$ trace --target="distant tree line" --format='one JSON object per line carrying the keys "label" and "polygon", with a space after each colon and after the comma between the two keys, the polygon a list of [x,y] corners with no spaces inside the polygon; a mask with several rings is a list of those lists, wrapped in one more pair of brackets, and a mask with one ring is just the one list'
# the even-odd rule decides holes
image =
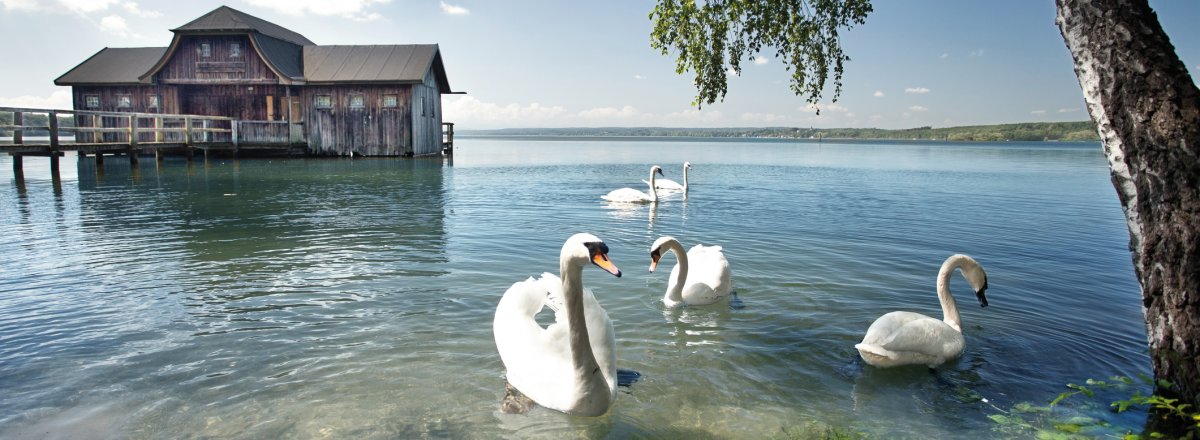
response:
{"label": "distant tree line", "polygon": [[720,128],[619,127],[535,128],[517,128],[493,130],[459,130],[459,134],[470,135],[540,136],[613,136],[644,137],[655,136],[745,138],[847,139],[928,140],[967,141],[1100,141],[1095,125],[1090,121],[1072,122],[1024,123],[933,128],[928,126],[893,130],[873,128],[808,128],[786,127]]}

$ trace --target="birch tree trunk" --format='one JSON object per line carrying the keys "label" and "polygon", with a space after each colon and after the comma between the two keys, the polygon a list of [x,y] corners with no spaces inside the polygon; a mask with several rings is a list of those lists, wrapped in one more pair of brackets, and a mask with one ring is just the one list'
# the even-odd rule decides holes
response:
{"label": "birch tree trunk", "polygon": [[1098,127],[1116,191],[1127,220],[1134,269],[1140,285],[1155,378],[1170,380],[1178,397],[1200,405],[1200,202],[1200,94],[1146,0],[1057,0],[1057,23],[1074,60],[1075,68],[1090,115]]}

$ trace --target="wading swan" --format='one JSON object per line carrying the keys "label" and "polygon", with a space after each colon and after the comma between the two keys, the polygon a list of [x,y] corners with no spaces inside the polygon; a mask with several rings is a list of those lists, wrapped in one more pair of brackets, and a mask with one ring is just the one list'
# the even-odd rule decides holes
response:
{"label": "wading swan", "polygon": [[861,343],[855,345],[863,360],[876,367],[888,367],[923,363],[931,368],[961,354],[965,346],[958,309],[949,289],[950,278],[955,269],[959,269],[973,289],[982,307],[988,307],[985,292],[988,286],[986,273],[978,262],[966,255],[956,254],[945,260],[937,276],[936,287],[944,317],[942,321],[917,313],[901,311],[890,312],[877,319],[868,329]]}
{"label": "wading swan", "polygon": [[[620,278],[621,272],[608,258],[608,246],[592,234],[580,233],[572,236],[563,245],[560,255],[560,277],[549,273],[513,284],[504,294],[497,307],[493,327],[497,349],[506,368],[506,378],[511,385],[538,404],[565,413],[584,416],[598,416],[605,413],[617,397],[616,347],[612,322],[591,291],[582,285],[582,266],[591,263]],[[550,307],[555,312],[555,322],[544,329],[534,319],[544,306]]]}
{"label": "wading swan", "polygon": [[624,188],[613,190],[600,198],[612,202],[645,203],[652,203],[657,202],[658,196],[655,186],[655,174],[663,175],[661,167],[655,165],[650,169],[649,194],[632,188]]}
{"label": "wading swan", "polygon": [[[687,192],[688,186],[688,171],[691,167],[690,162],[685,162],[683,166],[683,183],[681,186],[679,183],[669,179],[660,179],[656,181],[656,188],[659,189],[671,191],[680,191]],[[648,181],[643,180],[643,182],[649,184]]]}
{"label": "wading swan", "polygon": [[672,270],[663,302],[668,307],[676,307],[684,304],[693,305],[707,305],[721,301],[728,297],[732,290],[731,272],[729,264],[722,251],[722,246],[710,246],[696,245],[685,254],[683,246],[673,237],[665,236],[656,240],[650,248],[651,260],[650,271],[653,272],[665,251],[675,252],[677,263]]}

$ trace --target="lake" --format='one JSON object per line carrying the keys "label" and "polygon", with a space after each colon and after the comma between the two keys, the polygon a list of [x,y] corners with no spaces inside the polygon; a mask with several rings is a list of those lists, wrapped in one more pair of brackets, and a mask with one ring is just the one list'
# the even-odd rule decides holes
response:
{"label": "lake", "polygon": [[[1020,404],[1044,406],[1073,382],[1151,374],[1140,297],[1128,249],[1128,231],[1099,146],[1094,143],[809,142],[742,139],[460,138],[453,159],[232,159],[143,161],[135,170],[122,158],[108,158],[101,169],[89,159],[63,158],[61,179],[51,179],[46,158],[25,158],[24,181],[15,180],[10,156],[0,157],[0,352],[0,438],[772,438],[829,427],[881,438],[1029,437],[1033,430],[996,422],[1003,418],[1088,417],[1108,424],[1106,433],[1140,429],[1145,412],[1110,413],[1106,403],[1073,398],[1048,414],[1019,414]],[[602,418],[580,418],[538,408],[523,416],[500,413],[504,372],[490,328],[498,299],[512,283],[556,269],[560,247],[575,232],[591,232],[606,241],[623,278],[585,267],[583,277],[615,323],[619,367],[643,374]],[[963,356],[939,367],[881,369],[864,365],[854,348],[874,319],[896,309],[942,317],[933,285],[940,263],[954,252],[971,255],[987,269],[989,307],[980,309],[963,277],[955,275],[949,287],[957,294],[967,344]],[[662,235],[673,235],[688,248],[697,243],[723,246],[744,308],[717,306],[666,309],[660,304],[674,256],[649,273],[649,245]],[[651,165],[662,164],[667,178],[682,181],[682,162],[691,161],[689,197],[669,196],[656,205],[622,206],[599,198],[616,187],[643,188]]]}

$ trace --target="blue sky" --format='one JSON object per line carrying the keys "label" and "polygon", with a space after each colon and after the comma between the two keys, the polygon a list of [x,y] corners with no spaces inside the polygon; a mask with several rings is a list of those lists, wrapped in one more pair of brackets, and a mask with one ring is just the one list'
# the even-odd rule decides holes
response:
{"label": "blue sky", "polygon": [[[0,105],[69,108],[69,89],[54,86],[52,80],[104,47],[168,46],[172,30],[223,4],[299,32],[320,45],[439,43],[452,88],[469,94],[444,96],[444,119],[464,129],[519,127],[633,126],[713,127],[758,126],[911,128],[1041,121],[1074,121],[1087,119],[1071,58],[1054,23],[1055,13],[1052,0],[971,1],[961,0],[877,0],[867,23],[843,34],[844,51],[853,59],[846,67],[843,93],[838,102],[822,101],[820,117],[804,100],[790,93],[787,73],[770,51],[757,61],[744,63],[742,76],[731,79],[727,99],[699,110],[689,106],[695,95],[690,76],[674,74],[674,61],[649,47],[651,1],[583,2],[552,1],[280,0],[177,1],[141,0],[0,0]],[[1151,4],[1188,69],[1200,73],[1200,2],[1191,0],[1151,0]]]}

